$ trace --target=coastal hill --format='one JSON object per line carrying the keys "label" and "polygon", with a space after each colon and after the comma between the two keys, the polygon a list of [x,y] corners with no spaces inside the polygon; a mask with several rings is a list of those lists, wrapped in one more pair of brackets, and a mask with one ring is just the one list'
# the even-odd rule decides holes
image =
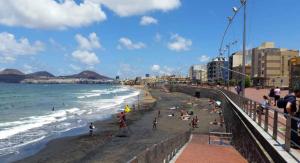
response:
{"label": "coastal hill", "polygon": [[0,71],[0,75],[26,75],[24,73],[16,69],[5,69],[2,71]]}
{"label": "coastal hill", "polygon": [[83,71],[80,73],[68,76],[63,76],[66,78],[70,78],[85,79],[99,79],[106,80],[110,80],[111,78],[104,76],[101,75],[95,72],[91,71]]}
{"label": "coastal hill", "polygon": [[0,71],[0,82],[9,83],[18,83],[23,80],[25,79],[25,74],[22,72],[18,70],[14,69],[5,69],[2,71]]}
{"label": "coastal hill", "polygon": [[26,74],[16,69],[6,69],[2,71],[0,71],[0,84],[1,82],[8,83],[57,83],[103,83],[112,81],[112,79],[108,77],[104,76],[92,71],[84,71],[80,73],[72,75],[66,76],[59,76],[57,77],[50,73],[46,71],[39,71],[34,73]]}
{"label": "coastal hill", "polygon": [[37,71],[39,72],[31,73],[26,75],[26,78],[51,78],[56,77],[54,75],[46,71]]}

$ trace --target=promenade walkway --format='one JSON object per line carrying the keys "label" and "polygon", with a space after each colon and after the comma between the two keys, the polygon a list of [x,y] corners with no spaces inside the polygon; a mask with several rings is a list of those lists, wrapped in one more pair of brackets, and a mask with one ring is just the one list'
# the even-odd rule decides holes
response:
{"label": "promenade walkway", "polygon": [[231,146],[212,145],[208,144],[208,139],[209,139],[207,135],[203,135],[193,134],[191,140],[184,149],[182,153],[178,156],[175,162],[178,163],[213,163],[227,163],[231,162],[240,163],[246,163],[247,161],[243,156]]}

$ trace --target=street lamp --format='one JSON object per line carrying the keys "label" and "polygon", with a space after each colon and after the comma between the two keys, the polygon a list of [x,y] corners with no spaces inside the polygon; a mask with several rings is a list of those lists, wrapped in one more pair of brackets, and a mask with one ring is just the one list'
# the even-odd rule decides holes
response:
{"label": "street lamp", "polygon": [[[247,1],[245,0],[241,0],[241,3],[244,9],[244,17],[243,22],[244,20],[243,27],[244,25],[243,30],[243,50],[242,65],[242,73],[245,74],[245,61],[246,55],[245,57],[246,53],[246,11]],[[243,74],[242,79],[242,96],[245,96],[245,77]]]}
{"label": "street lamp", "polygon": [[[241,6],[239,7],[234,7],[232,8],[233,12],[234,13],[232,17],[227,17],[229,21],[229,22],[223,34],[220,45],[219,50],[219,55],[222,56],[223,54],[222,55],[223,44],[224,40],[229,28],[231,25],[235,17],[242,7],[244,10],[243,27],[243,49],[242,66],[242,74],[244,74],[245,74],[245,67],[246,43],[246,12],[247,0],[240,0]],[[245,76],[243,75],[242,78],[242,86],[241,84],[242,94],[244,97],[245,93]]]}

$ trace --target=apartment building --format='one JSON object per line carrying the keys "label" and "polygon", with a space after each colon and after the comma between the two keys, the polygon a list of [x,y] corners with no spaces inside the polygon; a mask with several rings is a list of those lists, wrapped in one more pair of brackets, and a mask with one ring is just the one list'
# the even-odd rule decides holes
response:
{"label": "apartment building", "polygon": [[251,76],[254,85],[271,86],[288,87],[289,85],[289,66],[288,64],[290,59],[299,56],[299,50],[290,50],[282,48],[276,48],[273,42],[265,42],[259,47],[252,49],[252,57]]}

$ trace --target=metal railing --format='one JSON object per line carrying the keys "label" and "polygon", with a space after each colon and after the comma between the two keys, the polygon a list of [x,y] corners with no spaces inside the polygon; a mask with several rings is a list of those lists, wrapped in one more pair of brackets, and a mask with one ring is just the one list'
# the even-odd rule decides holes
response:
{"label": "metal railing", "polygon": [[292,133],[297,135],[298,133],[299,132],[294,129],[292,129],[292,120],[294,124],[295,123],[300,120],[299,118],[290,115],[285,113],[281,110],[280,109],[269,106],[265,108],[262,108],[259,102],[243,97],[232,92],[224,89],[219,89],[225,94],[237,105],[257,124],[264,129],[265,132],[267,133],[276,141],[288,152],[292,155],[290,152],[291,145],[295,146],[299,148],[300,148],[300,146],[291,140],[291,135]]}
{"label": "metal railing", "polygon": [[151,147],[147,148],[127,162],[128,163],[141,163],[139,162],[146,163],[154,162],[157,163],[166,163],[170,161],[175,155],[189,140],[191,135],[191,131],[188,131],[183,134],[177,136],[173,138],[169,138],[160,142],[160,143],[152,145]]}
{"label": "metal railing", "polygon": [[231,145],[232,139],[232,133],[220,132],[211,132],[210,130],[209,135],[209,142],[207,143],[211,144],[226,145]]}

